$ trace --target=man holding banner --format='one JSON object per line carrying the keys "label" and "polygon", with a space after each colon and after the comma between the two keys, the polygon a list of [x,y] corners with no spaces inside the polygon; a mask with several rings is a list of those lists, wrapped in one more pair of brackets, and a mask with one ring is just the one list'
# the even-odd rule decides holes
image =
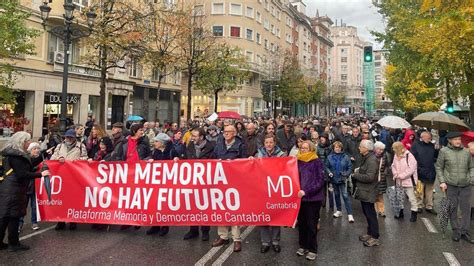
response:
{"label": "man holding banner", "polygon": [[[216,146],[214,150],[214,154],[217,159],[223,159],[228,160],[247,157],[245,145],[244,144],[240,137],[237,137],[237,131],[234,125],[230,125],[224,126],[223,137],[219,137]],[[229,226],[218,226],[218,233],[219,237],[212,243],[212,247],[216,247],[228,244],[229,242]],[[232,236],[234,243],[234,252],[241,252],[241,237],[240,226],[232,226],[231,229]]]}
{"label": "man holding banner", "polygon": [[[214,159],[214,151],[215,143],[206,139],[206,131],[202,128],[196,128],[191,131],[191,141],[187,147],[185,157],[188,160],[193,160],[197,159],[201,160],[206,159]],[[196,238],[199,236],[199,226],[191,226],[189,231],[184,236],[184,240]],[[202,241],[208,241],[210,228],[209,226],[201,226],[202,236]]]}

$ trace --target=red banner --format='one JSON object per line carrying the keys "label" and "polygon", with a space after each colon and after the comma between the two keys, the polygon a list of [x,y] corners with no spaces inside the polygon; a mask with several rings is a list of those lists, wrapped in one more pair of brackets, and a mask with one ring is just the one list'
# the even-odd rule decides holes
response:
{"label": "red banner", "polygon": [[39,218],[43,221],[53,221],[150,226],[155,225],[260,225],[293,226],[296,220],[300,205],[297,194],[300,189],[296,159],[292,157],[280,158],[224,160],[163,161],[130,163],[124,162],[89,163],[85,161],[66,162],[62,164],[56,161],[46,161],[50,170],[51,200],[48,199],[44,184],[44,179],[37,179],[36,186]]}

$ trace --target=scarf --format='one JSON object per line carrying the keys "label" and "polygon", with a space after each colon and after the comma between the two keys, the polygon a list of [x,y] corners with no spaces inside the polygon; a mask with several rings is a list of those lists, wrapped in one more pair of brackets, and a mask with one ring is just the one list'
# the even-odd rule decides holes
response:
{"label": "scarf", "polygon": [[202,144],[195,144],[196,157],[199,158],[202,152],[202,150],[205,146],[208,143],[206,142],[208,141],[204,140],[200,143]]}
{"label": "scarf", "polygon": [[297,158],[299,160],[304,162],[308,162],[317,159],[318,157],[315,152],[311,152],[301,153],[301,151],[298,151]]}

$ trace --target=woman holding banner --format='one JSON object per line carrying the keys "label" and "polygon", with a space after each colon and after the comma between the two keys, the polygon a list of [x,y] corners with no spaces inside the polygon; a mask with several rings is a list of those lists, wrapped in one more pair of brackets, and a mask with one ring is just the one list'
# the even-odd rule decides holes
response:
{"label": "woman holding banner", "polygon": [[[150,147],[148,142],[144,137],[144,129],[142,124],[133,124],[130,128],[131,135],[124,139],[119,143],[115,146],[114,150],[111,155],[106,161],[119,161],[136,162],[141,160],[145,160],[149,159],[150,155]],[[131,227],[130,225],[122,225],[120,230],[125,230]],[[135,229],[139,229],[139,226],[135,226]]]}
{"label": "woman holding banner", "polygon": [[[151,163],[155,160],[171,160],[176,157],[178,157],[178,155],[174,149],[173,142],[172,144],[171,139],[166,133],[161,133],[154,137],[154,149],[152,152],[152,158],[147,161]],[[169,231],[169,226],[154,226],[149,229],[146,233],[148,235],[158,234],[160,236],[165,236]]]}
{"label": "woman holding banner", "polygon": [[[26,214],[28,185],[32,179],[50,175],[50,171],[46,170],[39,173],[35,172],[33,165],[37,164],[36,160],[43,160],[40,156],[33,160],[26,152],[30,143],[31,135],[23,131],[21,131],[14,134],[9,141],[4,147],[1,152],[3,159],[2,165],[4,169],[4,173],[2,173],[3,180],[0,183],[0,250],[9,248],[12,252],[28,250],[29,247],[20,243],[18,229],[20,218]],[[2,242],[8,227],[8,245]]]}
{"label": "woman holding banner", "polygon": [[298,163],[298,168],[300,179],[301,189],[298,193],[298,197],[302,198],[301,206],[298,216],[299,240],[300,247],[296,252],[298,256],[302,256],[306,255],[306,259],[311,261],[316,259],[317,255],[317,233],[316,226],[319,219],[321,206],[323,201],[324,173],[324,166],[322,161],[317,157],[314,144],[311,141],[307,140],[301,144],[301,147],[297,155]]}
{"label": "woman holding banner", "polygon": [[[260,249],[261,253],[265,253],[269,251],[271,245],[274,251],[278,253],[281,251],[280,243],[280,231],[281,231],[279,226],[261,226],[260,229],[261,242],[262,244]],[[267,134],[264,138],[263,147],[259,148],[256,157],[259,158],[282,157],[286,156],[286,153],[281,150],[276,144],[276,139],[275,135],[271,134]]]}

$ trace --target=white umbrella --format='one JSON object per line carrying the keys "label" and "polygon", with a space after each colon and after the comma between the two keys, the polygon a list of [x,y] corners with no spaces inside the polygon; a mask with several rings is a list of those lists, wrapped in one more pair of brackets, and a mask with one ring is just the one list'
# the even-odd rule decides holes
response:
{"label": "white umbrella", "polygon": [[411,124],[404,119],[400,117],[396,116],[385,116],[376,123],[380,125],[383,127],[398,129],[409,128],[411,127]]}
{"label": "white umbrella", "polygon": [[456,131],[469,131],[469,126],[465,124],[462,120],[455,116],[442,112],[427,112],[421,114],[417,116],[412,120],[413,124],[423,127],[435,129],[439,130]]}

